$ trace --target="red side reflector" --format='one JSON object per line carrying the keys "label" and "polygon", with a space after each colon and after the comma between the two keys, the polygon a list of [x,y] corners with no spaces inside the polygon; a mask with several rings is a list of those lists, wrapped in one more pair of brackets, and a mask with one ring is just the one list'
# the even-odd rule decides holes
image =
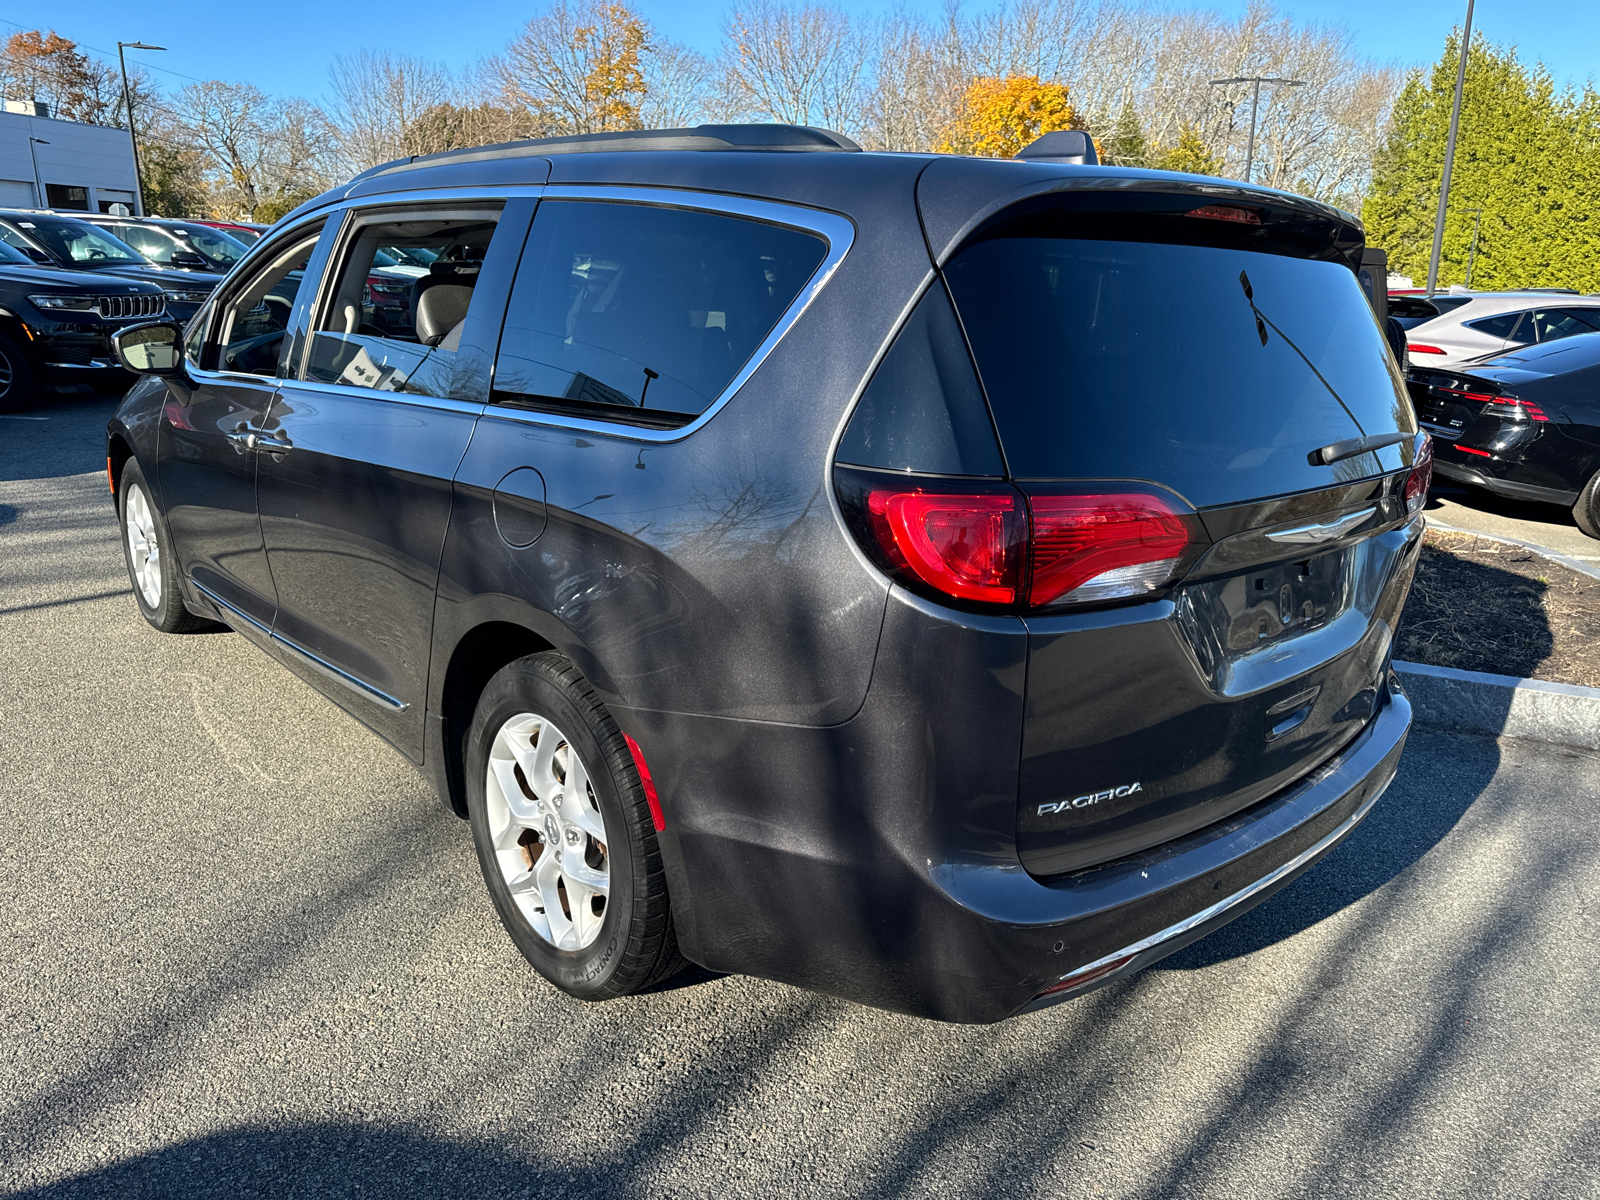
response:
{"label": "red side reflector", "polygon": [[1088,601],[1136,595],[1166,584],[1191,541],[1188,527],[1170,507],[1153,494],[1130,494],[1030,496],[1032,517],[1032,577],[1028,599],[1036,607],[1068,597]]}
{"label": "red side reflector", "polygon": [[1415,343],[1408,343],[1408,350],[1412,353],[1438,354],[1442,355],[1448,352],[1435,346]]}
{"label": "red side reflector", "polygon": [[115,484],[112,472],[112,460],[108,455],[106,467],[106,475],[109,489],[114,496],[115,493]]}
{"label": "red side reflector", "polygon": [[891,560],[941,592],[964,600],[1011,605],[1017,599],[1022,562],[1023,516],[1016,493],[956,494],[874,491],[868,497],[868,513],[880,545]]}
{"label": "red side reflector", "polygon": [[1080,969],[1059,982],[1043,989],[1036,995],[1036,999],[1069,991],[1084,987],[1120,969],[1135,958],[1135,954],[1127,954],[1086,970]]}
{"label": "red side reflector", "polygon": [[641,750],[636,741],[629,735],[624,732],[624,738],[640,777],[642,786],[655,830],[659,832],[665,829],[664,815],[661,808],[657,791]]}
{"label": "red side reflector", "polygon": [[1491,452],[1460,445],[1458,442],[1454,447],[1461,452],[1477,456],[1488,457],[1492,457]]}
{"label": "red side reflector", "polygon": [[1245,208],[1222,205],[1207,205],[1190,210],[1186,215],[1190,217],[1225,221],[1250,225],[1261,225],[1261,217],[1257,213]]}

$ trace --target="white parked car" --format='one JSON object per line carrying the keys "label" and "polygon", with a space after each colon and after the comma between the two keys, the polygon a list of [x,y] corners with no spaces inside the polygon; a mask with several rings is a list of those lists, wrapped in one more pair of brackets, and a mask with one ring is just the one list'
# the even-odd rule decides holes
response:
{"label": "white parked car", "polygon": [[[1551,341],[1576,334],[1600,331],[1600,296],[1550,292],[1478,293],[1437,316],[1406,329],[1411,365],[1418,367],[1447,366],[1531,344]],[[1459,296],[1438,296],[1436,300],[1459,301]]]}

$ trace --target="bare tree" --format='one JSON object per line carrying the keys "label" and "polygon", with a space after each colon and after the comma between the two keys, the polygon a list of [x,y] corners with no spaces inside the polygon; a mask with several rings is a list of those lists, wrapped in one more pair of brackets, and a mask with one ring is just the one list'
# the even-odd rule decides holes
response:
{"label": "bare tree", "polygon": [[690,127],[721,116],[715,86],[714,64],[702,54],[679,44],[657,40],[647,44],[643,67],[647,90],[638,110],[643,128],[654,129]]}
{"label": "bare tree", "polygon": [[188,85],[179,92],[173,113],[184,137],[205,154],[214,210],[253,218],[266,213],[277,215],[327,187],[335,168],[327,153],[335,135],[334,127],[320,108],[303,99],[275,100],[252,85],[213,80]]}
{"label": "bare tree", "polygon": [[652,45],[653,33],[648,24],[624,4],[610,0],[553,0],[548,9],[528,23],[495,64],[506,103],[532,113],[534,132],[545,134],[589,133],[641,127],[640,109],[649,89],[642,63]]}
{"label": "bare tree", "polygon": [[389,52],[367,50],[335,58],[329,72],[334,101],[334,115],[343,154],[356,172],[413,152],[405,147],[406,130],[429,110],[455,99],[452,77],[446,68],[417,57]]}
{"label": "bare tree", "polygon": [[850,133],[861,129],[862,89],[868,61],[868,44],[862,33],[841,10],[810,3],[790,5],[778,0],[751,0],[731,12],[724,24],[723,86],[729,110],[756,119],[827,127]]}

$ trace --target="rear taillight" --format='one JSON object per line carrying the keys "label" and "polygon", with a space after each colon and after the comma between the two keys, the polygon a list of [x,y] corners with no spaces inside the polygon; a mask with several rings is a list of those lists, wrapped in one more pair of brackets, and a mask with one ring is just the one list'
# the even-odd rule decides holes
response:
{"label": "rear taillight", "polygon": [[1051,495],[1030,497],[1031,522],[1029,604],[1036,607],[1062,601],[1088,602],[1133,596],[1156,589],[1169,582],[1191,541],[1189,529],[1174,510],[1155,495],[1140,493],[1096,495]]}
{"label": "rear taillight", "polygon": [[1549,418],[1538,405],[1507,393],[1491,393],[1440,386],[1434,390],[1466,400],[1486,404],[1485,415],[1516,419],[1527,419],[1537,422],[1548,422]]}
{"label": "rear taillight", "polygon": [[1443,355],[1448,352],[1441,348],[1430,345],[1414,343],[1408,343],[1407,346],[1408,351],[1413,354],[1434,354]]}
{"label": "rear taillight", "polygon": [[878,490],[868,494],[867,508],[879,546],[895,565],[941,592],[962,600],[1007,605],[1015,603],[1019,594],[1024,562],[1025,515],[1016,492],[993,494],[947,494],[920,490],[905,492]]}
{"label": "rear taillight", "polygon": [[1141,596],[1169,585],[1202,542],[1198,520],[1154,492],[1069,493],[1047,487],[940,480],[918,481],[915,486],[840,467],[840,499],[860,542],[879,563],[915,590],[975,605],[1030,609],[1102,602]]}
{"label": "rear taillight", "polygon": [[1426,501],[1432,478],[1434,454],[1431,436],[1423,435],[1422,442],[1410,474],[1407,479],[1404,493],[1407,515],[1412,515],[1422,508]]}

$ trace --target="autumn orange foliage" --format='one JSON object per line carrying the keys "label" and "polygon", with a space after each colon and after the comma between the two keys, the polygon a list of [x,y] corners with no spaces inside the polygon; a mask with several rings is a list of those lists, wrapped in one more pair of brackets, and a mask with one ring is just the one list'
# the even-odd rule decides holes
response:
{"label": "autumn orange foliage", "polygon": [[641,125],[638,103],[648,90],[640,65],[640,53],[647,41],[647,31],[641,20],[623,3],[610,3],[599,8],[599,22],[578,27],[574,32],[574,48],[581,54],[590,56],[593,65],[583,81],[587,97],[595,106],[594,113],[601,131],[639,129]]}
{"label": "autumn orange foliage", "polygon": [[1044,133],[1082,127],[1064,85],[1042,82],[1035,76],[1016,75],[1004,78],[978,77],[965,92],[961,114],[947,131],[939,152],[1010,158]]}

